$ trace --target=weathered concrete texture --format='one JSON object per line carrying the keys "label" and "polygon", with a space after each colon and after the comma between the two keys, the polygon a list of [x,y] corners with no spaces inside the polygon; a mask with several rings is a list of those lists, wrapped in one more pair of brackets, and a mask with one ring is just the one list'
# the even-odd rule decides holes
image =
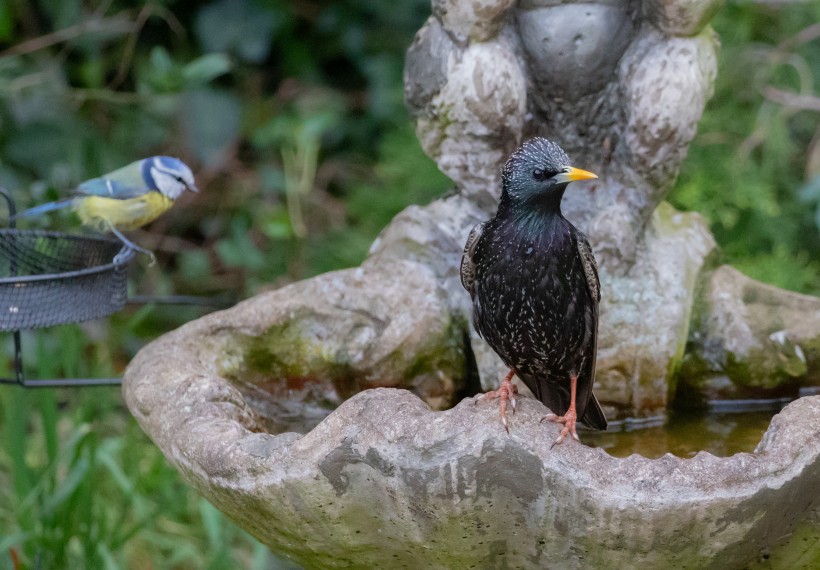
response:
{"label": "weathered concrete texture", "polygon": [[[329,273],[254,297],[229,311],[209,315],[184,327],[187,334],[198,339],[193,350],[210,360],[209,353],[219,354],[210,372],[288,399],[298,392],[305,401],[332,407],[363,389],[382,386],[397,386],[411,389],[434,408],[450,407],[466,381],[467,364],[463,350],[463,323],[454,321],[437,279],[428,265],[394,259],[365,264],[359,268]],[[295,409],[294,415],[305,413]]]}
{"label": "weathered concrete texture", "polygon": [[466,2],[458,0],[431,0],[432,12],[439,20],[443,22],[458,43],[465,44],[469,41],[485,41],[498,34],[504,21],[506,13],[515,0],[477,0],[473,2]]}
{"label": "weathered concrete texture", "polygon": [[[500,181],[499,167],[518,145],[523,127],[526,101],[526,89],[524,75],[510,45],[502,40],[484,43],[473,43],[458,50],[436,19],[431,19],[427,30],[419,34],[408,52],[405,74],[405,92],[409,105],[417,111],[416,131],[422,147],[428,155],[435,157],[440,170],[469,192],[479,203],[490,204],[497,195],[496,184],[488,193],[488,183]],[[435,79],[437,90],[422,82],[427,76]],[[421,75],[422,81],[409,77],[411,73]],[[435,50],[439,51],[438,56],[428,57]]]}
{"label": "weathered concrete texture", "polygon": [[708,23],[717,11],[723,4],[723,0],[646,0],[643,4],[643,15],[646,20],[666,34],[680,36],[690,36],[699,33]]}
{"label": "weathered concrete texture", "polygon": [[644,31],[636,36],[621,64],[619,77],[624,87],[624,99],[626,123],[623,134],[625,145],[615,150],[616,162],[632,170],[645,186],[638,190],[649,194],[649,200],[641,205],[650,212],[672,187],[680,164],[685,157],[705,105],[712,94],[712,88],[716,74],[716,36],[710,28],[695,37],[668,38],[654,31]]}
{"label": "weathered concrete texture", "polygon": [[[775,538],[785,536],[809,509],[817,507],[820,478],[820,397],[800,399],[777,416],[755,452],[721,459],[702,452],[690,460],[668,456],[651,461],[635,455],[621,460],[572,441],[548,450],[560,426],[538,423],[546,408],[532,399],[521,399],[508,436],[499,424],[496,405],[477,405],[469,398],[450,411],[436,413],[407,391],[391,389],[368,390],[349,399],[308,434],[271,434],[236,385],[215,373],[230,356],[202,346],[203,320],[165,336],[142,350],[126,371],[123,388],[126,402],[140,424],[192,486],[262,542],[308,568],[481,568],[498,567],[539,568],[742,568]],[[248,308],[239,306],[215,319],[225,324]],[[219,334],[233,335],[230,325],[222,324]]]}
{"label": "weathered concrete texture", "polygon": [[640,246],[640,255],[626,276],[612,275],[605,270],[601,270],[602,295],[596,392],[610,411],[610,418],[664,416],[675,389],[669,380],[682,359],[694,302],[697,279],[704,264],[716,245],[705,221],[697,214],[676,212],[669,204],[662,204],[654,213]]}
{"label": "weathered concrete texture", "polygon": [[515,11],[516,30],[525,53],[532,82],[547,98],[566,97],[575,98],[602,90],[612,79],[618,63],[632,40],[635,22],[628,2],[610,3],[587,3],[583,4],[546,2],[520,2]]}
{"label": "weathered concrete texture", "polygon": [[797,525],[789,537],[785,538],[782,544],[773,549],[763,551],[758,562],[750,565],[748,570],[761,570],[782,569],[786,570],[799,569],[809,570],[820,567],[820,508],[815,508],[802,522]]}
{"label": "weathered concrete texture", "polygon": [[468,297],[460,282],[460,263],[464,244],[471,229],[478,223],[486,219],[487,213],[470,200],[458,194],[453,194],[424,206],[411,206],[400,212],[380,234],[371,246],[365,265],[377,265],[401,259],[429,266],[438,278],[440,286],[446,289],[445,295],[453,309],[457,311],[467,310],[471,305],[466,301]]}
{"label": "weathered concrete texture", "polygon": [[757,281],[728,266],[722,266],[711,274],[704,285],[690,335],[686,358],[680,372],[681,381],[705,398],[722,399],[795,395],[800,385],[820,385],[820,298],[789,292]]}

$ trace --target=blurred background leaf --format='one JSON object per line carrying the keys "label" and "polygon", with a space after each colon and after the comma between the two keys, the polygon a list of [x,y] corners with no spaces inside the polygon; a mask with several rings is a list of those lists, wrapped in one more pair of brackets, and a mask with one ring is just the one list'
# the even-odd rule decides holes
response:
{"label": "blurred background leaf", "polygon": [[795,291],[820,295],[820,199],[813,182],[820,174],[820,24],[820,4],[815,2],[728,2],[712,23],[720,34],[722,45],[715,94],[707,108],[670,201],[680,208],[701,212],[708,220],[727,261],[752,277]]}
{"label": "blurred background leaf", "polygon": [[195,29],[203,51],[210,52],[232,53],[250,63],[263,63],[271,49],[271,39],[285,23],[287,12],[269,4],[264,6],[251,0],[221,0],[202,7],[197,13],[195,20]]}

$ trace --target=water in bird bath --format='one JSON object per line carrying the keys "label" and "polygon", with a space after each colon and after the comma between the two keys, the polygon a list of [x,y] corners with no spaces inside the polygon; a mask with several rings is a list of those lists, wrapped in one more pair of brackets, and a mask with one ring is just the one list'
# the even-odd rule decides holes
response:
{"label": "water in bird bath", "polygon": [[753,452],[777,410],[730,413],[704,413],[682,412],[672,413],[667,421],[625,422],[612,422],[606,433],[586,430],[579,434],[584,444],[605,449],[609,454],[618,457],[626,457],[634,453],[650,458],[658,458],[669,452],[683,458],[694,456],[698,451],[706,451],[717,456],[725,457],[741,452]]}
{"label": "water in bird bath", "polygon": [[[580,436],[585,444],[602,448],[615,457],[626,457],[634,453],[649,458],[657,458],[670,453],[682,458],[692,457],[699,451],[705,451],[720,457],[727,457],[737,453],[754,451],[774,416],[794,398],[784,398],[745,400],[714,400],[708,403],[708,410],[694,411],[671,411],[667,419],[611,421],[606,432],[585,430]],[[816,395],[820,390],[816,388],[801,388],[799,396]]]}

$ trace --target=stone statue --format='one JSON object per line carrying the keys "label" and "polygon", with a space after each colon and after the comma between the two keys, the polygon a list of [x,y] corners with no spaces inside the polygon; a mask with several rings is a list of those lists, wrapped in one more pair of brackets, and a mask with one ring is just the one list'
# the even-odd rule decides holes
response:
{"label": "stone statue", "polygon": [[434,1],[432,15],[408,51],[405,77],[406,99],[417,120],[417,134],[424,149],[464,195],[481,204],[497,203],[500,169],[509,154],[525,140],[537,135],[556,140],[578,162],[600,175],[600,181],[567,194],[564,211],[592,238],[600,263],[611,273],[625,275],[635,262],[636,250],[651,216],[672,185],[712,89],[716,71],[717,38],[707,23],[720,0],[691,3],[682,11],[677,2],[616,2],[562,3],[549,0],[518,2],[502,0],[495,2]]}
{"label": "stone statue", "polygon": [[[712,88],[716,72],[717,38],[707,23],[721,2],[710,0],[686,3],[672,1],[565,3],[548,0],[479,2],[433,1],[433,12],[408,52],[405,77],[406,99],[417,121],[417,133],[424,150],[455,183],[461,195],[481,207],[493,207],[498,197],[500,169],[510,152],[535,134],[553,139],[567,149],[573,160],[600,175],[600,180],[569,191],[564,199],[564,214],[589,236],[600,265],[603,296],[598,382],[601,398],[612,407],[615,416],[651,416],[664,414],[673,375],[682,361],[694,309],[714,313],[720,293],[714,291],[697,306],[698,285],[714,267],[715,242],[699,215],[678,213],[661,201],[671,188]],[[745,306],[733,306],[748,332],[740,342],[714,329],[693,331],[694,350],[708,333],[711,351],[691,350],[689,381],[709,384],[714,375],[724,373],[729,361],[748,360],[769,364],[757,383],[749,377],[750,365],[734,372],[741,388],[722,396],[738,395],[744,383],[768,387],[777,382],[773,377],[805,375],[806,366],[792,346],[820,341],[820,327],[788,326],[806,320],[789,307],[796,305],[819,317],[819,300],[768,289],[779,300],[769,307],[781,316],[749,322]],[[501,369],[481,341],[472,336],[485,384],[493,384]],[[760,286],[727,268],[712,282],[745,281],[745,286]],[[768,336],[779,331],[789,342],[769,343]],[[784,321],[779,329],[771,320]]]}

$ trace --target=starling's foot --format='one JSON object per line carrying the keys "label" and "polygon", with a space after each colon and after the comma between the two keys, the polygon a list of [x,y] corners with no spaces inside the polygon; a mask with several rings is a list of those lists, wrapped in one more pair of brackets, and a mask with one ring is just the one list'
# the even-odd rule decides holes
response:
{"label": "starling's foot", "polygon": [[551,450],[556,445],[562,443],[565,438],[569,433],[575,441],[580,441],[575,428],[577,418],[576,411],[571,407],[564,416],[558,416],[555,414],[549,414],[541,419],[541,423],[545,420],[563,424],[565,424],[559,436],[550,447]]}
{"label": "starling's foot", "polygon": [[475,401],[476,406],[481,400],[499,398],[500,402],[500,410],[501,420],[508,434],[510,432],[506,415],[507,400],[509,400],[514,414],[516,407],[516,400],[515,395],[518,391],[517,386],[511,382],[511,378],[515,373],[511,370],[509,374],[503,379],[498,390],[489,391],[478,396]]}

